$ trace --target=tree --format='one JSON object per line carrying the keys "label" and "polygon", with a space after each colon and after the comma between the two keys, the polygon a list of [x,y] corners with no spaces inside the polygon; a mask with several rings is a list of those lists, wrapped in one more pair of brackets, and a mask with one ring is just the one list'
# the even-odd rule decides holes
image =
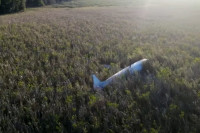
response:
{"label": "tree", "polygon": [[26,8],[25,4],[25,0],[0,0],[1,1],[0,4],[0,14],[10,13],[19,11],[24,10],[25,10],[25,6]]}
{"label": "tree", "polygon": [[26,2],[26,6],[29,7],[35,7],[44,6],[45,5],[43,0],[27,0]]}
{"label": "tree", "polygon": [[0,0],[0,14],[11,13],[20,11],[25,10],[26,7],[38,7],[42,6],[47,5],[58,3],[64,1],[69,1],[67,0]]}

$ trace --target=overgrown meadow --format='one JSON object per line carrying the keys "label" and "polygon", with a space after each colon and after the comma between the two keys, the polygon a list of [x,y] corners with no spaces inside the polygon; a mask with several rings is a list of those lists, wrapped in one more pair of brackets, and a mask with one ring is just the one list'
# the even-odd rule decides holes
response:
{"label": "overgrown meadow", "polygon": [[[165,6],[155,2],[150,4],[135,6],[86,7],[82,8],[55,8],[49,7],[28,9],[23,13],[0,16],[0,132],[108,132],[163,133],[195,133],[200,132],[200,25],[200,9],[195,5],[190,5],[186,6],[169,4]],[[96,74],[99,79],[104,80],[125,67],[143,58],[150,59],[142,73],[138,73],[125,80],[120,80],[107,87],[102,91],[94,91],[91,74]],[[110,68],[105,68],[104,65],[110,65]]]}

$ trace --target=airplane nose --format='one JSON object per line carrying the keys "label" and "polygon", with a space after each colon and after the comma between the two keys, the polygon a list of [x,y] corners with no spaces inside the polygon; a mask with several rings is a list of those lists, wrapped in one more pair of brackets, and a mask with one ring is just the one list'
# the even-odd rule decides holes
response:
{"label": "airplane nose", "polygon": [[142,65],[145,65],[148,60],[149,59],[143,59],[142,61]]}
{"label": "airplane nose", "polygon": [[149,67],[149,63],[148,59],[144,59],[143,58],[142,63],[143,70],[147,70]]}
{"label": "airplane nose", "polygon": [[141,71],[144,67],[147,61],[147,59],[143,59],[139,61],[138,61],[131,65],[130,70],[132,72],[137,71]]}
{"label": "airplane nose", "polygon": [[148,59],[142,59],[141,62],[142,69],[145,69],[148,63]]}

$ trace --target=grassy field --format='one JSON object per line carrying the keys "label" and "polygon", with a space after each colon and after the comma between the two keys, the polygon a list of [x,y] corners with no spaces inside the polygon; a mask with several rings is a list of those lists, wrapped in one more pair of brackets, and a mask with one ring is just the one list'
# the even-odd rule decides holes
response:
{"label": "grassy field", "polygon": [[[62,5],[54,5],[53,7],[33,8],[21,13],[0,16],[0,132],[128,132],[175,133],[179,132],[184,133],[193,133],[200,132],[200,25],[200,8],[195,2],[187,3],[165,2],[155,1],[145,1],[137,3],[127,1],[123,2],[119,1],[114,3],[110,0],[108,3],[100,1],[96,3],[79,1],[65,3]],[[92,84],[91,74],[96,74],[102,81],[127,66],[143,58],[147,58],[149,61],[142,75],[136,75],[107,87],[101,92],[94,92],[92,88]],[[110,69],[104,68],[104,64],[111,65]],[[77,7],[75,8],[65,8],[67,7]]]}

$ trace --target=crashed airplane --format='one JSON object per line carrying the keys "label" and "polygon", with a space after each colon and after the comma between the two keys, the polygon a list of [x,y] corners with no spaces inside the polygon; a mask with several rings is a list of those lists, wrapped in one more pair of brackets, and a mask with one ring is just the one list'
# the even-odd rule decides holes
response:
{"label": "crashed airplane", "polygon": [[104,88],[108,85],[112,83],[115,79],[120,77],[124,75],[127,75],[128,73],[133,74],[136,72],[140,72],[143,68],[144,63],[148,60],[147,59],[143,59],[139,61],[138,61],[131,65],[123,69],[112,76],[106,80],[104,81],[100,81],[94,74],[92,75],[93,81],[93,88],[96,90],[100,90]]}

